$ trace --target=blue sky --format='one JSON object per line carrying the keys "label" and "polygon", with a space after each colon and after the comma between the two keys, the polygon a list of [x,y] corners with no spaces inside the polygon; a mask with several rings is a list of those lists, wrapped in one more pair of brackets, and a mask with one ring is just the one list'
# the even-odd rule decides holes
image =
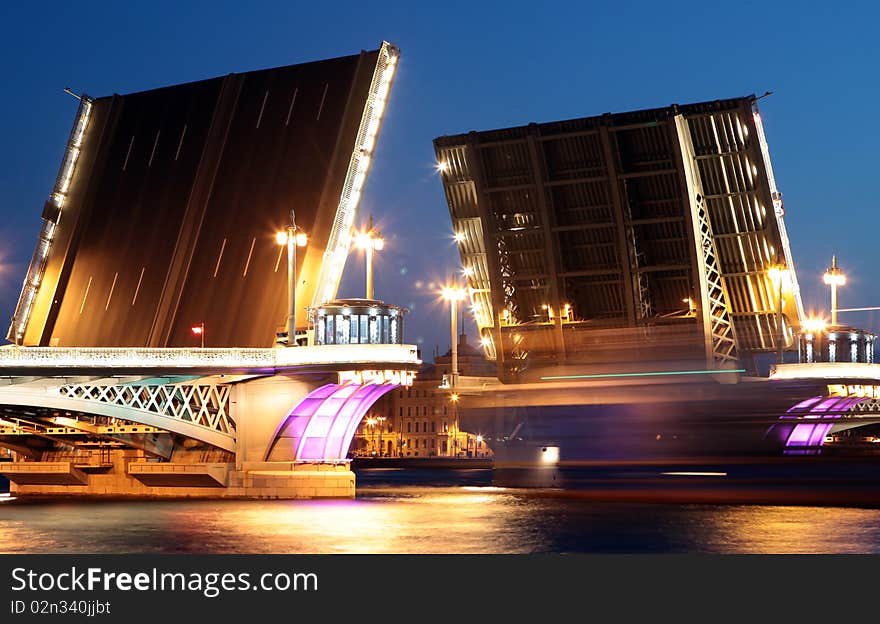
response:
{"label": "blue sky", "polygon": [[[869,3],[665,3],[437,2],[432,3],[156,2],[33,3],[0,7],[0,63],[4,84],[0,107],[0,321],[6,330],[36,238],[42,205],[52,186],[77,104],[62,88],[97,96],[135,91],[235,72],[308,61],[375,48],[384,38],[399,45],[403,54],[360,214],[372,213],[389,242],[377,260],[376,295],[412,308],[407,334],[429,356],[435,344],[445,351],[449,346],[448,315],[428,287],[458,266],[444,194],[433,168],[432,139],[439,135],[774,91],[760,103],[777,182],[784,195],[788,227],[806,308],[828,311],[828,295],[820,277],[835,252],[850,281],[841,291],[841,307],[880,306],[875,271],[880,255],[876,241],[878,195],[876,191],[880,48],[876,32],[880,9]],[[363,260],[354,255],[339,295],[358,296],[362,292]],[[880,330],[880,313],[843,314],[840,320]]]}

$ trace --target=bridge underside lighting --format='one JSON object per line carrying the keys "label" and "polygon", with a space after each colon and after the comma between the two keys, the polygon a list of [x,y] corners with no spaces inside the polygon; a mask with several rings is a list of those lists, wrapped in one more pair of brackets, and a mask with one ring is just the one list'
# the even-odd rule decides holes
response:
{"label": "bridge underside lighting", "polygon": [[[781,423],[773,426],[768,433],[775,432],[783,442],[787,452],[793,448],[810,448],[817,449],[823,445],[825,438],[835,425],[827,420],[840,420],[858,404],[872,399],[872,397],[845,397],[835,396],[827,397],[819,395],[803,400],[788,410],[785,414],[780,417]],[[802,422],[793,423],[784,421],[798,419]],[[817,422],[808,422],[814,418]]]}
{"label": "bridge underside lighting", "polygon": [[399,386],[395,384],[349,384],[327,384],[313,391],[300,401],[281,423],[270,445],[266,455],[267,461],[344,461],[358,425],[366,413],[379,398]]}

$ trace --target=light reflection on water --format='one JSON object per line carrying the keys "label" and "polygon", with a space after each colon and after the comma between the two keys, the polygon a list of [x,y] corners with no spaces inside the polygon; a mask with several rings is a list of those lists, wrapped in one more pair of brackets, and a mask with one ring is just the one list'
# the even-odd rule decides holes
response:
{"label": "light reflection on water", "polygon": [[653,552],[786,553],[880,553],[880,510],[818,507],[680,505],[632,503],[606,503],[505,488],[405,486],[364,488],[356,500],[334,501],[27,501],[20,499],[0,506],[0,553],[528,553]]}

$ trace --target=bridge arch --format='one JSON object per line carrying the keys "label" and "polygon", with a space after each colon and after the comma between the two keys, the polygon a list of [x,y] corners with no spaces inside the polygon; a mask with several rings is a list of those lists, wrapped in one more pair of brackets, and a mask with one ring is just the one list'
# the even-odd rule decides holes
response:
{"label": "bridge arch", "polygon": [[287,415],[281,422],[271,440],[265,456],[266,461],[339,461],[344,460],[359,423],[377,400],[387,393],[399,387],[399,383],[359,384],[351,382],[343,384],[327,384],[316,389],[303,398]]}
{"label": "bridge arch", "polygon": [[816,452],[824,443],[825,438],[834,427],[840,429],[853,428],[871,423],[847,423],[843,425],[840,421],[863,404],[876,403],[876,399],[869,396],[816,395],[803,400],[790,408],[779,418],[780,422],[772,426],[768,432],[782,444],[784,452],[791,454]]}

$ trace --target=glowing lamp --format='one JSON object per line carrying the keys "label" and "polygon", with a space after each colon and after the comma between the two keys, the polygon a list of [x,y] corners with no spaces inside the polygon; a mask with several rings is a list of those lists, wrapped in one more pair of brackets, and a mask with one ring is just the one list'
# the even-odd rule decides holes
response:
{"label": "glowing lamp", "polygon": [[845,275],[841,273],[826,272],[823,277],[823,280],[826,285],[845,285],[846,281]]}
{"label": "glowing lamp", "polygon": [[820,332],[825,330],[827,326],[827,322],[823,319],[815,318],[809,318],[804,321],[803,325],[803,329],[809,332]]}
{"label": "glowing lamp", "polygon": [[777,282],[777,281],[786,279],[790,274],[789,270],[783,266],[772,266],[768,271],[768,275],[772,281]]}
{"label": "glowing lamp", "polygon": [[464,289],[455,287],[451,287],[447,286],[442,288],[441,293],[444,300],[451,301],[461,301],[465,298],[466,294]]}
{"label": "glowing lamp", "polygon": [[296,246],[301,247],[305,247],[308,243],[308,237],[306,233],[300,231],[295,234],[295,242]]}

